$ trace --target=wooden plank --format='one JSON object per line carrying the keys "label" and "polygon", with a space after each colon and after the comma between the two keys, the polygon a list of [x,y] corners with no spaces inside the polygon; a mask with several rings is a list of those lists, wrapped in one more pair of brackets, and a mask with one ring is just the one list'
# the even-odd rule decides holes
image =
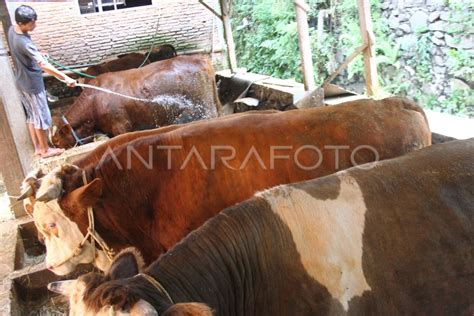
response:
{"label": "wooden plank", "polygon": [[[0,99],[0,172],[2,175],[6,189],[8,195],[14,195],[16,196],[20,194],[20,189],[21,182],[25,175],[18,155],[8,121],[7,115],[4,104],[2,99]],[[15,204],[12,208],[16,218],[26,215],[22,204]],[[15,200],[10,198],[10,204],[14,204]]]}
{"label": "wooden plank", "polygon": [[358,6],[359,17],[361,37],[363,42],[369,44],[363,52],[364,60],[364,69],[366,85],[367,95],[372,96],[378,92],[379,88],[377,69],[377,66],[375,58],[375,37],[373,31],[372,21],[371,17],[369,0],[357,0]]}
{"label": "wooden plank", "polygon": [[237,71],[237,62],[235,50],[235,46],[233,38],[229,14],[228,9],[230,4],[229,1],[231,0],[219,0],[220,2],[222,20],[224,28],[224,34],[227,46],[227,50],[229,63],[231,71],[234,73]]}
{"label": "wooden plank", "polygon": [[223,19],[224,18],[211,7],[206,3],[205,4],[204,0],[199,0],[199,4],[200,3],[207,9],[222,21]]}
{"label": "wooden plank", "polygon": [[8,35],[7,37],[8,31],[8,30],[12,24],[12,23],[8,10],[6,3],[6,0],[0,0],[0,22],[2,23],[3,31],[8,42]]}
{"label": "wooden plank", "polygon": [[346,68],[349,63],[355,58],[364,50],[367,48],[368,44],[364,42],[364,44],[357,48],[341,65],[325,80],[322,86],[325,87],[345,68]]}
{"label": "wooden plank", "polygon": [[298,40],[302,63],[303,76],[305,89],[307,91],[313,90],[315,88],[314,71],[313,67],[311,50],[309,34],[309,28],[307,18],[307,12],[309,9],[308,5],[306,4],[304,0],[294,0],[296,15],[297,24],[298,30]]}
{"label": "wooden plank", "polygon": [[[0,171],[3,176],[8,195],[19,195],[20,191],[20,185],[30,167],[34,151],[28,131],[24,112],[19,97],[10,63],[8,58],[3,39],[0,36],[0,77],[3,80],[0,86]],[[21,203],[14,206],[13,210],[16,217],[24,216],[25,214]],[[15,202],[11,200],[11,203]]]}

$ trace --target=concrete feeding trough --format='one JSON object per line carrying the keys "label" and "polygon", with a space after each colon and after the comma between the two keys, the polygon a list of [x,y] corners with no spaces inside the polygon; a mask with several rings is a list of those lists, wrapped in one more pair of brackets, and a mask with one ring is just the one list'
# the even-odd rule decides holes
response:
{"label": "concrete feeding trough", "polygon": [[11,310],[11,315],[67,315],[68,309],[67,303],[64,298],[56,294],[49,292],[46,286],[50,282],[52,282],[58,279],[54,274],[41,268],[36,271],[27,273],[13,278],[12,291],[11,289],[13,300]]}
{"label": "concrete feeding trough", "polygon": [[68,279],[76,278],[81,275],[92,270],[92,265],[84,265],[79,267],[72,273],[66,276],[57,276],[45,268],[44,262],[35,266],[16,271],[10,276],[12,281],[11,292],[12,301],[10,307],[11,315],[67,315],[68,311],[68,304],[66,299],[62,296],[51,292],[47,289],[47,285],[51,282]]}
{"label": "concrete feeding trough", "polygon": [[38,241],[37,235],[37,231],[33,221],[31,221],[26,223],[18,225],[17,241],[16,244],[15,255],[14,270],[20,270],[24,268],[29,266],[33,266],[41,263],[44,261],[46,250],[45,246]]}
{"label": "concrete feeding trough", "polygon": [[47,287],[48,283],[60,280],[75,278],[92,270],[92,265],[81,265],[72,274],[65,276],[58,276],[46,269],[44,261],[46,253],[46,248],[37,240],[37,230],[31,218],[18,220],[16,223],[10,223],[2,227],[2,237],[4,237],[3,253],[0,259],[0,265],[2,268],[2,280],[0,292],[0,315],[67,315],[68,309],[67,303],[63,297],[48,291]]}

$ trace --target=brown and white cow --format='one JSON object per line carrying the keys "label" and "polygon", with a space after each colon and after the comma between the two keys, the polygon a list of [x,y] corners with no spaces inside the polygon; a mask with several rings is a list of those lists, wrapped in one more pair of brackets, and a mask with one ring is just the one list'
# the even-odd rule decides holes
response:
{"label": "brown and white cow", "polygon": [[150,101],[144,101],[132,99],[89,88],[86,88],[61,118],[55,117],[53,121],[53,133],[51,138],[54,145],[63,148],[69,148],[80,142],[88,142],[83,139],[99,132],[114,136],[128,132],[203,119],[217,117],[221,107],[217,94],[214,71],[209,59],[202,56],[178,56],[178,57],[152,63],[142,68],[103,74],[90,82],[91,85],[107,89],[120,94]]}
{"label": "brown and white cow", "polygon": [[[87,208],[93,207],[95,229],[110,247],[117,250],[136,245],[149,263],[208,219],[224,208],[249,198],[257,191],[277,185],[321,177],[358,164],[399,156],[430,144],[430,132],[421,109],[406,99],[390,98],[382,101],[363,100],[332,107],[279,112],[274,111],[239,114],[210,121],[203,121],[151,131],[123,135],[117,140],[110,140],[115,146],[109,147],[105,144],[72,165],[63,165],[45,176],[37,193],[34,215],[36,227],[43,236],[48,249],[46,260],[48,267],[56,274],[67,274],[79,263],[93,261],[92,251],[85,251],[91,245],[86,242],[81,252],[73,256],[90,226]],[[106,268],[102,262],[96,264],[102,269]],[[83,174],[88,181],[84,185]]]}
{"label": "brown and white cow", "polygon": [[474,311],[474,139],[439,144],[396,158],[370,164],[365,168],[353,168],[325,177],[295,184],[283,185],[258,193],[253,198],[223,211],[184,239],[145,270],[142,259],[134,251],[126,250],[117,256],[106,274],[92,273],[82,276],[77,280],[50,284],[49,289],[70,296],[71,315],[112,315],[114,310],[125,313],[131,310],[148,315],[211,315],[211,309],[218,315],[471,315]]}

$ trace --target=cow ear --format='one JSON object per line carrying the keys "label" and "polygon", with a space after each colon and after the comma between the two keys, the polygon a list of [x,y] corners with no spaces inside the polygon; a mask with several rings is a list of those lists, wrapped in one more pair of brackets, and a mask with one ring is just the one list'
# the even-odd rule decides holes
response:
{"label": "cow ear", "polygon": [[171,306],[161,315],[166,316],[212,316],[213,312],[211,308],[207,305],[202,303],[195,303],[178,303]]}
{"label": "cow ear", "polygon": [[143,260],[137,250],[133,248],[127,248],[115,256],[114,260],[111,265],[107,273],[108,277],[113,280],[121,279],[126,278],[132,277],[139,273],[143,266]]}
{"label": "cow ear", "polygon": [[102,194],[102,183],[101,179],[97,178],[85,185],[76,189],[70,193],[71,198],[73,199],[75,204],[83,208],[95,206],[99,200]]}
{"label": "cow ear", "polygon": [[[70,125],[68,124],[66,124],[62,122],[61,123],[57,125],[58,130],[63,134],[67,134],[71,133],[72,129]],[[54,132],[53,135],[55,134]]]}
{"label": "cow ear", "polygon": [[[93,293],[93,297],[91,297],[91,301],[96,301],[100,307],[106,306],[111,306],[116,311],[120,310],[124,311],[128,311],[139,301],[139,297],[134,293],[129,290],[129,287],[123,285],[116,282],[107,282],[98,287]],[[100,308],[94,308],[99,310]]]}

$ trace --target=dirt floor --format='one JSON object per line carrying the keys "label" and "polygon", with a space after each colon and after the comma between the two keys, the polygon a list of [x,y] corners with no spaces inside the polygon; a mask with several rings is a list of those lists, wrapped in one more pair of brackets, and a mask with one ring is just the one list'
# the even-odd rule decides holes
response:
{"label": "dirt floor", "polygon": [[34,226],[30,217],[26,216],[21,218],[5,221],[0,224],[0,315],[10,315],[14,316],[33,315],[49,316],[54,315],[67,315],[67,305],[64,298],[50,292],[45,288],[49,282],[61,279],[46,269],[44,263],[45,253],[41,246],[38,247]]}

